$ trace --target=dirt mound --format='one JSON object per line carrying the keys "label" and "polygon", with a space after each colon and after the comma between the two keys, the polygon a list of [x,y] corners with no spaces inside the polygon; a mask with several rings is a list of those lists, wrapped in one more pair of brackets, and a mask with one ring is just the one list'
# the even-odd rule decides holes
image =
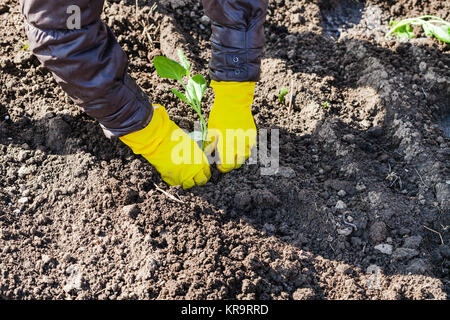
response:
{"label": "dirt mound", "polygon": [[[210,184],[188,191],[167,187],[152,167],[119,142],[106,140],[97,124],[72,103],[26,48],[19,5],[8,0],[0,8],[0,298],[11,299],[93,299],[161,298],[170,299],[448,299],[449,255],[450,144],[440,125],[448,119],[450,100],[449,47],[420,33],[410,42],[383,38],[390,20],[427,13],[450,20],[449,2],[436,0],[368,1],[334,1],[270,0],[266,29],[267,44],[253,110],[258,128],[279,129],[280,145],[280,164],[285,170],[275,175],[261,175],[261,165],[247,165],[224,176],[214,169]],[[192,129],[196,116],[190,108],[177,100],[169,90],[174,84],[158,79],[150,59],[179,46],[184,47],[196,70],[206,76],[210,51],[208,22],[198,1],[168,1],[166,6],[150,4],[140,8],[136,23],[134,2],[107,1],[104,17],[130,58],[130,72],[153,100],[166,106],[173,119],[184,128]],[[289,88],[294,87],[292,106],[277,101],[281,87]],[[213,96],[209,88],[205,106],[212,106]],[[180,201],[169,199],[159,188],[177,197]]]}

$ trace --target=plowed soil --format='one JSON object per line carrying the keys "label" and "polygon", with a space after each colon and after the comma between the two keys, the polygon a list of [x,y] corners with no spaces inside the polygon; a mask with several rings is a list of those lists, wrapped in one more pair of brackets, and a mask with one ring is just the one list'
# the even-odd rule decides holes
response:
{"label": "plowed soil", "polygon": [[[270,0],[266,26],[266,47],[253,108],[258,129],[278,129],[280,141],[280,165],[284,168],[274,175],[261,175],[262,164],[247,165],[224,176],[213,167],[213,177],[206,186],[186,191],[165,185],[153,167],[117,140],[107,140],[97,123],[75,106],[27,48],[18,1],[0,0],[0,299],[414,299],[448,299],[449,290],[449,256],[450,142],[442,124],[448,123],[450,100],[450,47],[417,31],[416,38],[408,40],[384,39],[390,20],[432,14],[450,21],[450,2],[441,0],[343,1]],[[185,129],[192,129],[197,116],[168,90],[176,84],[158,78],[151,61],[156,54],[174,57],[175,48],[184,48],[196,71],[208,77],[210,27],[199,1],[175,0],[141,3],[136,22],[135,1],[107,1],[103,17],[130,58],[129,71],[154,102],[166,106],[173,120]],[[278,91],[292,86],[292,104],[278,102]],[[213,91],[209,88],[204,106],[207,115],[213,101]]]}

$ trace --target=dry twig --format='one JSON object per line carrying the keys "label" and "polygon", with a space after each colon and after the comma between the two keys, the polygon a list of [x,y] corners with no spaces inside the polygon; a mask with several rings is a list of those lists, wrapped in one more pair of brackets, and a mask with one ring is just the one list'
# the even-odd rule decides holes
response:
{"label": "dry twig", "polygon": [[295,80],[291,79],[290,90],[289,89],[290,94],[289,105],[288,109],[288,113],[291,113],[292,111],[292,102],[294,94],[293,90],[294,88],[294,81]]}
{"label": "dry twig", "polygon": [[441,233],[439,233],[439,232],[428,227],[424,225],[424,228],[439,235],[441,242],[442,246],[444,243]]}
{"label": "dry twig", "polygon": [[179,203],[180,203],[184,204],[185,203],[181,200],[172,195],[164,190],[160,188],[154,183],[155,188],[159,191],[161,192],[169,198]]}

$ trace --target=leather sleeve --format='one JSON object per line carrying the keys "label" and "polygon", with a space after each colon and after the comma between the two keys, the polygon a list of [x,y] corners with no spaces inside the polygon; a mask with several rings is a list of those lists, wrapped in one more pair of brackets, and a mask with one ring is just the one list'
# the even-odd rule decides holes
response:
{"label": "leather sleeve", "polygon": [[[21,0],[21,6],[25,21],[25,29],[30,43],[30,47],[42,64],[52,72],[56,80],[67,94],[91,116],[98,120],[107,136],[121,136],[145,128],[152,118],[153,108],[147,96],[127,73],[128,60],[111,31],[100,19],[104,0],[60,0],[56,1],[42,0]],[[74,5],[79,6],[81,14],[81,28],[77,29],[68,28],[67,21],[72,13],[68,8]]]}
{"label": "leather sleeve", "polygon": [[210,63],[210,75],[213,80],[218,81],[233,81],[242,82],[259,80],[261,60],[265,42],[264,27],[268,3],[268,0],[203,0],[203,5],[205,13],[212,20],[212,34],[211,38],[212,52],[212,57]]}

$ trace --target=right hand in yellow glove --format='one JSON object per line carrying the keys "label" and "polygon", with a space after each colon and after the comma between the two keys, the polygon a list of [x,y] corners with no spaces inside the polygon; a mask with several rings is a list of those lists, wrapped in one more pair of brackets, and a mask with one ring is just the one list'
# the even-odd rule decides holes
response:
{"label": "right hand in yellow glove", "polygon": [[152,119],[147,127],[139,131],[128,134],[119,139],[131,148],[135,154],[140,154],[153,165],[160,174],[163,180],[171,186],[178,185],[182,185],[185,190],[196,185],[200,186],[206,184],[211,176],[208,159],[194,141],[180,128],[170,119],[165,108],[159,105],[154,105],[154,110]]}
{"label": "right hand in yellow glove", "polygon": [[250,156],[252,148],[256,145],[256,139],[257,131],[251,109],[254,96],[255,82],[219,82],[212,80],[211,85],[215,94],[214,104],[209,115],[207,140],[210,144],[205,147],[205,153],[215,149],[219,154],[219,162],[216,167],[223,173],[239,168]]}

